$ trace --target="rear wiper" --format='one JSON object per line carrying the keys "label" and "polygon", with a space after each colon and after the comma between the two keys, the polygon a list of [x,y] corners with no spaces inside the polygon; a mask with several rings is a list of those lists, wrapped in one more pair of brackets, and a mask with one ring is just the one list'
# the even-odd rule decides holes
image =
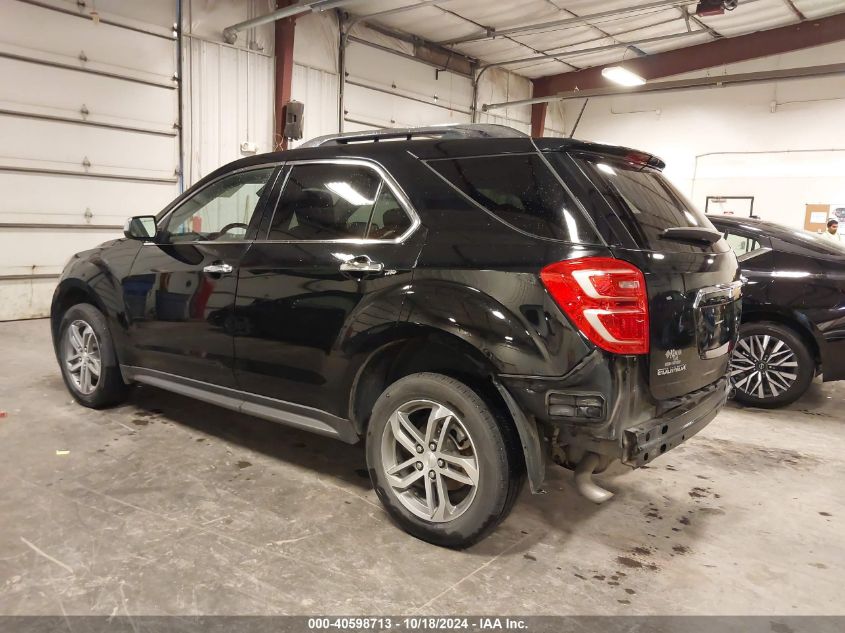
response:
{"label": "rear wiper", "polygon": [[712,244],[718,241],[723,236],[719,231],[704,227],[671,227],[664,230],[661,234],[661,238],[679,241],[697,242],[701,243]]}

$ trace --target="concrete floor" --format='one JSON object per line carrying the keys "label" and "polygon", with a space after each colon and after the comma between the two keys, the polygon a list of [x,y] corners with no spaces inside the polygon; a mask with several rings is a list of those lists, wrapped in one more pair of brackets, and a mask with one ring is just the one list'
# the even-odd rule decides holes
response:
{"label": "concrete floor", "polygon": [[407,536],[390,523],[369,486],[362,449],[242,416],[150,388],[135,389],[129,404],[113,410],[92,411],[76,405],[65,390],[50,347],[47,320],[0,323],[0,349],[4,350],[0,401],[0,473],[0,615],[49,614],[543,614],[845,614],[845,522],[845,383],[815,384],[802,401],[775,412],[728,407],[705,431],[645,469],[634,472],[621,468],[600,478],[618,494],[608,504],[596,507],[573,492],[570,473],[553,466],[548,495],[523,495],[510,518],[487,540],[464,553],[439,549]]}

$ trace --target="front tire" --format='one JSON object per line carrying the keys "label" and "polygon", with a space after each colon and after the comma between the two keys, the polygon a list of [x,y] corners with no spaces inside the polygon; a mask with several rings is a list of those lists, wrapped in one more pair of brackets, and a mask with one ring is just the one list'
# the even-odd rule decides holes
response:
{"label": "front tire", "polygon": [[465,548],[485,537],[506,517],[514,503],[522,484],[521,462],[516,432],[508,421],[501,419],[476,392],[458,380],[435,373],[418,373],[402,378],[388,387],[374,405],[366,439],[367,461],[371,479],[378,496],[395,522],[413,536],[437,545],[454,548]]}
{"label": "front tire", "polygon": [[771,322],[755,322],[741,325],[740,337],[731,357],[730,373],[735,392],[734,399],[745,405],[764,408],[774,408],[793,403],[808,389],[815,372],[815,362],[805,343],[795,331],[785,326]]}
{"label": "front tire", "polygon": [[120,403],[126,399],[128,388],[122,378],[112,340],[104,315],[93,305],[83,303],[71,306],[63,316],[60,325],[58,344],[58,355],[64,381],[73,398],[84,406],[97,409]]}

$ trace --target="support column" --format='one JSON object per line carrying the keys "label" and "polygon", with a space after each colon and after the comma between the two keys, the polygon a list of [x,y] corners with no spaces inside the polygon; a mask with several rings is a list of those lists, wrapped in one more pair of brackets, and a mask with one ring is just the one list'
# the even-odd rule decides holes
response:
{"label": "support column", "polygon": [[531,136],[535,138],[542,137],[544,133],[546,116],[548,107],[548,102],[544,102],[531,105]]}
{"label": "support column", "polygon": [[[287,149],[287,141],[284,137],[285,116],[284,105],[291,99],[294,43],[295,25],[295,17],[289,17],[275,21],[275,98],[274,121],[274,150]],[[295,0],[279,0],[277,7],[281,8],[293,4]]]}

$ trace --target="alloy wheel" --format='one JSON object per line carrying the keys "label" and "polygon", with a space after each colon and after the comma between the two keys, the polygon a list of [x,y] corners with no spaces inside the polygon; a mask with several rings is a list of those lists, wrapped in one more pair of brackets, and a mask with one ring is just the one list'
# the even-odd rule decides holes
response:
{"label": "alloy wheel", "polygon": [[76,390],[83,395],[88,395],[94,392],[99,383],[102,367],[99,342],[93,329],[88,323],[82,320],[74,320],[67,329],[64,342],[63,357],[67,370],[68,375]]}
{"label": "alloy wheel", "polygon": [[443,404],[429,400],[413,400],[402,405],[390,417],[384,430],[381,446],[382,463],[387,481],[401,504],[410,512],[426,521],[442,523],[454,520],[469,509],[476,494],[479,480],[479,465],[473,441],[457,414]]}
{"label": "alloy wheel", "polygon": [[732,353],[730,374],[734,387],[753,397],[763,399],[776,397],[788,390],[798,378],[798,364],[796,354],[786,342],[772,335],[758,334],[741,338]]}

